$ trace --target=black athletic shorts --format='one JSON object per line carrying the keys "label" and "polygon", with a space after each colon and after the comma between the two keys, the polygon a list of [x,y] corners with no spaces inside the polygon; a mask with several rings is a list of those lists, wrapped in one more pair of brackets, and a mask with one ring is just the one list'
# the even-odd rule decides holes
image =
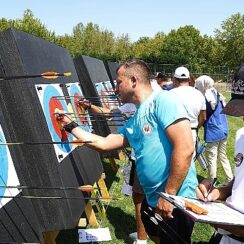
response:
{"label": "black athletic shorts", "polygon": [[[166,221],[161,221],[155,218],[154,211],[155,209],[149,206],[145,198],[142,203],[141,210],[141,217],[146,231],[149,236],[156,236],[160,238],[160,243],[169,244],[178,243],[182,244],[187,243],[191,243],[191,236],[194,225],[194,222],[186,215],[178,209],[173,209],[173,214],[174,218]],[[156,224],[154,223],[156,220]]]}
{"label": "black athletic shorts", "polygon": [[138,178],[136,169],[135,162],[132,161],[131,171],[130,175],[130,179],[129,183],[132,187],[132,192],[137,193],[143,195],[144,195],[144,192],[142,187],[140,183]]}

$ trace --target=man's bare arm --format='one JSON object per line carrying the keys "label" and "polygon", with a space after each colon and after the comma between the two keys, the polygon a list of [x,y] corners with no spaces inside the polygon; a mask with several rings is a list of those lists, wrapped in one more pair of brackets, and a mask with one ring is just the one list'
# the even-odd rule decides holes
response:
{"label": "man's bare arm", "polygon": [[[71,132],[76,138],[81,140],[84,141],[92,141],[92,143],[86,143],[85,145],[89,147],[98,151],[105,152],[122,148],[127,146],[128,142],[126,138],[125,138],[120,134],[110,134],[106,137],[103,137],[86,131],[76,125],[76,127],[72,128]],[[72,118],[63,111],[58,109],[57,113],[59,114],[55,117],[61,124],[64,128],[71,124],[72,120]]]}
{"label": "man's bare arm", "polygon": [[176,195],[182,184],[188,172],[191,162],[192,156],[194,151],[194,147],[193,143],[191,130],[189,120],[181,120],[174,123],[169,126],[166,130],[166,132],[170,140],[173,145],[173,150],[171,160],[170,174],[165,187],[165,192],[171,194]]}
{"label": "man's bare arm", "polygon": [[[171,159],[170,174],[166,183],[165,188],[161,190],[169,194],[176,195],[182,184],[188,172],[190,165],[194,149],[191,131],[190,125],[189,121],[185,119],[185,120],[178,121],[170,125],[166,130],[166,132],[170,140],[173,145],[173,150]],[[172,214],[173,208],[172,204],[160,197],[157,203],[156,212],[166,219],[173,218]]]}
{"label": "man's bare arm", "polygon": [[206,110],[201,110],[199,115],[198,118],[198,127],[199,129],[202,125],[203,127],[203,125],[206,120]]}
{"label": "man's bare arm", "polygon": [[78,139],[80,139],[84,141],[92,141],[95,143],[89,143],[85,145],[88,146],[88,147],[96,150],[101,152],[105,152],[109,151],[123,148],[129,145],[128,144],[126,137],[125,139],[121,134],[110,134],[106,137],[104,137],[88,132],[83,130],[79,127],[77,127],[72,130],[72,134]]}

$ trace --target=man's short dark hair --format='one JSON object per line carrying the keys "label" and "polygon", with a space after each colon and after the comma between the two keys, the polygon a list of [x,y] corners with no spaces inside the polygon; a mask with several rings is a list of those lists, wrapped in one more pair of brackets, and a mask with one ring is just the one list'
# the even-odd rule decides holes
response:
{"label": "man's short dark hair", "polygon": [[140,78],[143,82],[150,82],[151,72],[149,67],[144,61],[140,60],[132,59],[134,60],[129,60],[125,62],[120,64],[116,71],[117,73],[119,69],[123,67],[125,70],[125,77],[126,75],[129,79],[130,78],[135,75]]}
{"label": "man's short dark hair", "polygon": [[163,81],[167,81],[168,80],[168,76],[164,73],[163,72],[159,72],[156,77],[157,79]]}

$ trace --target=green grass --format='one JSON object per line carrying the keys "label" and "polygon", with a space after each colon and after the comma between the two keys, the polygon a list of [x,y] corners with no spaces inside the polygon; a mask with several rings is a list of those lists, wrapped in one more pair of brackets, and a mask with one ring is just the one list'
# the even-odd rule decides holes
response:
{"label": "green grass", "polygon": [[[101,222],[101,227],[108,227],[111,233],[112,241],[106,243],[117,244],[128,244],[133,242],[128,238],[129,233],[136,231],[136,227],[134,207],[131,197],[125,196],[121,194],[121,190],[123,179],[119,169],[117,176],[112,172],[108,161],[104,160],[104,167],[106,174],[106,183],[112,196],[118,196],[122,197],[122,200],[116,201],[111,201],[109,205],[105,206],[107,210],[107,219]],[[234,164],[233,160],[234,156],[234,142],[235,134],[237,129],[243,126],[243,121],[239,118],[232,117],[228,116],[229,128],[229,134],[227,148],[227,154],[233,169]],[[209,225],[196,223],[194,229],[192,237],[192,243],[202,243],[207,242],[210,238],[213,232],[213,228]],[[63,244],[72,244],[78,243],[78,239],[77,230],[73,230],[69,231],[65,231],[61,232],[57,239],[57,243]],[[226,178],[223,170],[220,164],[218,164],[218,182],[225,182]],[[207,172],[202,170],[198,163],[196,164],[197,172],[199,180],[207,177]],[[221,92],[225,95],[228,101],[230,97],[230,93],[223,91]],[[121,165],[123,162],[118,161],[118,165],[122,166]],[[202,137],[202,131],[200,131],[200,137]],[[150,240],[148,243],[152,243]]]}

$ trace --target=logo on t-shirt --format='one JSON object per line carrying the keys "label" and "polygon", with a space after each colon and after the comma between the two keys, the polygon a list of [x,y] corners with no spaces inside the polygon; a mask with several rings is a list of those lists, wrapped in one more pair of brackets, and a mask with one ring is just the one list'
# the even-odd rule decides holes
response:
{"label": "logo on t-shirt", "polygon": [[150,135],[152,133],[152,129],[151,125],[147,123],[148,124],[143,125],[143,133],[146,135]]}
{"label": "logo on t-shirt", "polygon": [[238,167],[242,164],[243,160],[243,158],[244,158],[242,153],[238,153],[235,157],[234,159],[236,167]]}

